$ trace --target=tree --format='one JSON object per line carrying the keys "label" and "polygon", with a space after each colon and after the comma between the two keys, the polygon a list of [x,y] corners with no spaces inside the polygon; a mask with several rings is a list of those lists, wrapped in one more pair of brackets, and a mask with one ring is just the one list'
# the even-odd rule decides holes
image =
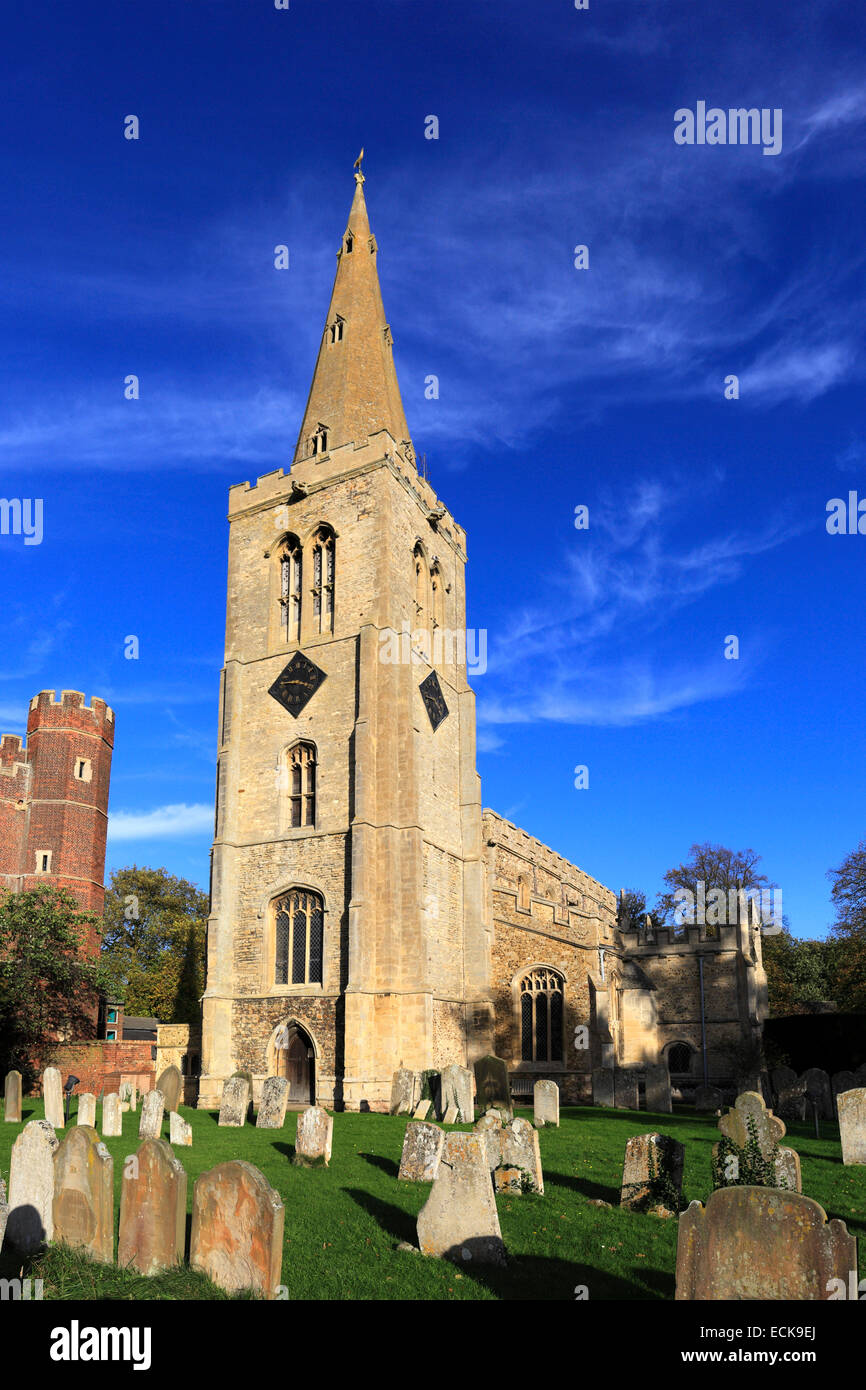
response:
{"label": "tree", "polygon": [[835,998],[841,1009],[850,1012],[866,1012],[866,841],[861,841],[858,846],[845,857],[839,867],[828,871],[828,878],[832,881],[831,896],[837,918],[830,928],[830,935],[834,948]]}
{"label": "tree", "polygon": [[619,924],[621,929],[632,931],[645,929],[647,915],[650,916],[652,927],[662,926],[662,920],[654,909],[648,913],[645,894],[641,891],[634,889],[624,890],[620,899],[619,914]]}
{"label": "tree", "polygon": [[811,1012],[807,1006],[811,1001],[837,999],[838,983],[836,976],[837,954],[834,942],[812,939],[798,939],[792,936],[786,924],[780,933],[765,938],[763,944],[763,960],[768,982],[768,997],[770,1016],[779,1016]]}
{"label": "tree", "polygon": [[116,995],[124,1000],[127,1014],[157,1017],[162,1023],[199,1023],[199,1001],[204,989],[208,897],[192,883],[169,874],[167,870],[132,866],[112,872],[105,899],[104,958],[112,976]]}
{"label": "tree", "polygon": [[102,926],[95,915],[84,911],[68,891],[47,886],[23,892],[3,894],[0,898],[0,1073],[16,1066],[29,1086],[35,1077],[38,1063],[49,1061],[58,1043],[68,1038],[92,1037],[98,997],[109,982],[103,963],[86,955],[89,932]]}
{"label": "tree", "polygon": [[[732,894],[759,892],[772,886],[764,873],[757,870],[762,858],[752,850],[733,851],[721,845],[695,844],[691,846],[688,860],[667,872],[662,878],[668,890],[658,895],[656,909],[662,921],[679,924],[683,919],[678,910],[689,902],[688,893],[693,904],[705,900],[712,892],[720,892],[725,895],[724,907],[720,908],[722,921],[737,921],[731,910],[732,902],[736,901],[738,912],[739,900],[728,896]],[[713,924],[710,920],[708,932],[712,933]]]}

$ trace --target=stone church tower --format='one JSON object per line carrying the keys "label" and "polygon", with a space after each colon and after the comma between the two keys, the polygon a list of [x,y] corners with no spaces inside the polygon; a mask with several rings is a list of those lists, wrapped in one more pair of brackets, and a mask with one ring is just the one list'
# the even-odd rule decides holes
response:
{"label": "stone church tower", "polygon": [[231,488],[226,643],[222,682],[200,1107],[218,1105],[223,1081],[237,1069],[252,1072],[256,1097],[267,1074],[288,1074],[291,1099],[347,1109],[387,1109],[393,1071],[402,1064],[414,1069],[469,1062],[493,1047],[489,940],[485,929],[480,784],[475,765],[475,700],[465,670],[465,533],[419,474],[401,400],[378,279],[376,242],[370,226],[360,172],[338,256],[334,287],[292,467]]}

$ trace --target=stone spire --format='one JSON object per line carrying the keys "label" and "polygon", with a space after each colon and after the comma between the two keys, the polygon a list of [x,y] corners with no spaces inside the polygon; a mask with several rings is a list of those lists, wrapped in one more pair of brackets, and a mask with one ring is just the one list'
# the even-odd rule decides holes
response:
{"label": "stone spire", "polygon": [[356,187],[339,255],[328,315],[294,457],[294,463],[350,443],[360,446],[375,432],[386,428],[399,446],[410,439],[395,369],[391,334],[385,318],[376,263],[377,244],[371,233],[363,190],[364,174],[355,172]]}

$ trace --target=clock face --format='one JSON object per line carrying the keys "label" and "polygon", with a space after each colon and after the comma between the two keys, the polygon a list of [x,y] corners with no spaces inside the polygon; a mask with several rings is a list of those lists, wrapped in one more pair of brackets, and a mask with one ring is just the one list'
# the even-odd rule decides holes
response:
{"label": "clock face", "polygon": [[300,652],[296,652],[287,665],[271,686],[268,693],[295,718],[300,714],[326,677],[325,673]]}
{"label": "clock face", "polygon": [[427,711],[434,732],[448,715],[449,711],[446,703],[435,671],[432,671],[428,677],[420,684],[419,689]]}

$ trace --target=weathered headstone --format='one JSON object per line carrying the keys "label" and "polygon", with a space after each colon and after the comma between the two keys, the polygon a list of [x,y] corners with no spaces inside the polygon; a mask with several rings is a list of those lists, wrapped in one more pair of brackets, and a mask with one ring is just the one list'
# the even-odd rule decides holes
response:
{"label": "weathered headstone", "polygon": [[769,1300],[826,1301],[830,1279],[841,1279],[847,1290],[850,1270],[856,1270],[856,1240],[848,1234],[845,1224],[836,1218],[828,1223],[825,1211],[809,1197],[766,1187],[735,1186],[713,1190],[705,1208],[695,1200],[679,1220],[675,1299],[680,1300]]}
{"label": "weathered headstone", "polygon": [[130,1112],[130,1106],[129,1102],[124,1101],[120,1101],[119,1106],[121,1113],[126,1113]]}
{"label": "weathered headstone", "polygon": [[182,1075],[178,1067],[170,1064],[163,1072],[158,1080],[156,1089],[162,1092],[165,1098],[165,1108],[167,1112],[176,1111],[183,1094],[183,1080]]}
{"label": "weathered headstone", "polygon": [[153,1090],[145,1094],[142,1101],[139,1129],[139,1140],[161,1138],[164,1115],[164,1097],[161,1091]]}
{"label": "weathered headstone", "polygon": [[[652,1199],[677,1213],[682,1186],[685,1149],[683,1144],[668,1136],[653,1132],[629,1138],[626,1145],[622,1181],[620,1206],[632,1209],[640,1207]],[[662,1194],[654,1191],[654,1183],[660,1179],[675,1190],[677,1201],[673,1208]]]}
{"label": "weathered headstone", "polygon": [[121,1082],[119,1089],[119,1095],[121,1103],[127,1104],[130,1110],[135,1112],[137,1108],[137,1086],[133,1083],[128,1081],[126,1082]]}
{"label": "weathered headstone", "polygon": [[114,1211],[113,1159],[94,1128],[80,1125],[71,1128],[54,1154],[55,1189],[53,1203],[54,1240],[82,1250],[98,1262],[109,1263],[113,1262]]}
{"label": "weathered headstone", "polygon": [[95,1128],[96,1122],[96,1096],[91,1093],[81,1093],[78,1097],[78,1103],[76,1125]]}
{"label": "weathered headstone", "polygon": [[778,1117],[788,1122],[793,1121],[804,1121],[807,1101],[806,1097],[805,1084],[796,1080],[791,1086],[784,1090],[778,1092],[774,1109]]}
{"label": "weathered headstone", "polygon": [[233,1076],[224,1081],[222,1099],[218,1122],[218,1126],[237,1127],[245,1126],[249,1105],[249,1082],[245,1077]]}
{"label": "weathered headstone", "polygon": [[281,1199],[259,1170],[241,1159],[225,1163],[201,1175],[194,1186],[190,1260],[191,1267],[202,1271],[220,1287],[231,1292],[249,1288],[259,1291],[268,1299],[274,1299],[280,1282],[285,1214]]}
{"label": "weathered headstone", "polygon": [[398,1178],[409,1181],[433,1181],[437,1175],[445,1137],[445,1133],[434,1124],[411,1122],[406,1126]]}
{"label": "weathered headstone", "polygon": [[647,1111],[658,1113],[672,1113],[672,1103],[670,1075],[667,1063],[647,1064],[645,1079],[645,1098]]}
{"label": "weathered headstone", "polygon": [[54,1067],[47,1067],[43,1072],[42,1080],[44,1105],[44,1119],[56,1129],[64,1127],[64,1114],[62,1084],[60,1071]]}
{"label": "weathered headstone", "polygon": [[474,1065],[477,1101],[480,1108],[485,1111],[492,1109],[498,1110],[505,1121],[513,1118],[513,1109],[508,1076],[507,1062],[491,1054],[475,1061]]}
{"label": "weathered headstone", "polygon": [[441,1085],[442,1105],[447,1110],[451,1105],[456,1106],[461,1123],[472,1123],[474,1119],[473,1084],[473,1073],[467,1068],[453,1063],[441,1069]]}
{"label": "weathered headstone", "polygon": [[594,1105],[610,1108],[614,1108],[614,1071],[610,1068],[601,1067],[592,1069],[592,1099]]}
{"label": "weathered headstone", "polygon": [[535,1083],[533,1090],[534,1116],[534,1123],[537,1128],[549,1125],[559,1127],[559,1086],[551,1080],[540,1080]]}
{"label": "weathered headstone", "polygon": [[392,1084],[391,1100],[389,1110],[389,1114],[411,1114],[417,1102],[416,1097],[416,1091],[420,1092],[420,1079],[417,1074],[401,1066],[393,1075]]}
{"label": "weathered headstone", "polygon": [[714,1113],[720,1110],[724,1099],[721,1090],[711,1085],[703,1086],[697,1088],[695,1092],[695,1110],[702,1113]]}
{"label": "weathered headstone", "polygon": [[5,1097],[4,1110],[5,1122],[20,1122],[22,1118],[22,1080],[21,1073],[16,1070],[11,1070],[6,1074],[4,1093]]}
{"label": "weathered headstone", "polygon": [[253,1077],[251,1071],[237,1071],[233,1074],[235,1078],[239,1077],[245,1079],[248,1084],[248,1103],[247,1107],[246,1120],[252,1123],[254,1118],[254,1100]]}
{"label": "weathered headstone", "polygon": [[616,1068],[614,1072],[614,1086],[615,1108],[634,1110],[639,1110],[639,1097],[637,1076],[632,1070]]}
{"label": "weathered headstone", "polygon": [[321,1160],[327,1166],[330,1160],[332,1150],[333,1118],[322,1107],[312,1106],[299,1115],[293,1163],[302,1165],[314,1163]]}
{"label": "weathered headstone", "polygon": [[488,1111],[478,1119],[474,1127],[475,1132],[480,1133],[484,1142],[489,1168],[491,1172],[497,1168],[500,1162],[501,1152],[501,1145],[500,1136],[502,1129],[502,1120],[498,1111]]}
{"label": "weathered headstone", "polygon": [[[735,1104],[717,1121],[721,1134],[742,1150],[754,1139],[764,1160],[768,1163],[775,1153],[776,1186],[781,1186],[782,1178],[790,1191],[800,1191],[801,1184],[799,1156],[792,1149],[779,1146],[786,1133],[785,1123],[767,1108],[762,1095],[756,1092],[745,1092],[737,1097]],[[713,1150],[714,1156],[719,1148],[717,1144]]]}
{"label": "weathered headstone", "polygon": [[432,1102],[428,1099],[421,1099],[413,1112],[413,1120],[425,1121],[430,1110]]}
{"label": "weathered headstone", "polygon": [[797,1073],[791,1068],[787,1066],[780,1066],[772,1070],[771,1075],[771,1082],[773,1091],[776,1096],[788,1090],[797,1083]]}
{"label": "weathered headstone", "polygon": [[451,1125],[459,1122],[459,1112],[457,1104],[452,1103],[447,1109],[444,1116],[444,1123]]}
{"label": "weathered headstone", "polygon": [[[168,1143],[159,1138],[144,1140],[135,1155],[136,1163],[124,1167],[121,1191],[118,1265],[123,1268],[130,1267],[147,1276],[183,1263],[186,1225],[187,1174]],[[177,1112],[170,1112],[170,1122],[175,1120]]]}
{"label": "weathered headstone", "polygon": [[534,1191],[543,1195],[544,1187],[538,1131],[527,1121],[519,1117],[506,1124],[500,1132],[500,1157],[498,1167],[509,1169],[516,1168],[528,1174]]}
{"label": "weathered headstone", "polygon": [[270,1076],[264,1081],[257,1115],[256,1128],[281,1129],[284,1123],[289,1091],[289,1082],[286,1077]]}
{"label": "weathered headstone", "polygon": [[788,1147],[780,1146],[775,1162],[775,1186],[789,1191],[798,1193],[802,1191],[802,1182],[800,1158],[796,1151]]}
{"label": "weathered headstone", "polygon": [[59,1145],[53,1128],[46,1120],[34,1120],[27,1123],[16,1139],[11,1152],[7,1229],[5,1238],[23,1253],[33,1253],[44,1243],[53,1239],[54,1155]]}
{"label": "weathered headstone", "polygon": [[192,1125],[176,1111],[170,1111],[169,1116],[169,1124],[170,1128],[169,1141],[171,1145],[186,1146],[192,1146]]}
{"label": "weathered headstone", "polygon": [[861,1087],[840,1093],[838,1097],[839,1122],[843,1161],[844,1165],[857,1165],[866,1164],[866,1088]]}
{"label": "weathered headstone", "polygon": [[827,1072],[820,1068],[809,1068],[800,1079],[805,1082],[807,1102],[808,1100],[810,1113],[812,1105],[817,1105],[819,1119],[832,1121],[834,1117],[832,1090]]}
{"label": "weathered headstone", "polygon": [[420,1250],[426,1255],[453,1259],[462,1264],[504,1264],[505,1253],[482,1134],[453,1132],[446,1135],[439,1169],[427,1201],[418,1216],[417,1228]]}
{"label": "weathered headstone", "polygon": [[121,1104],[118,1094],[113,1092],[106,1095],[103,1100],[102,1115],[102,1133],[104,1138],[111,1137],[120,1137],[122,1133],[122,1119]]}

